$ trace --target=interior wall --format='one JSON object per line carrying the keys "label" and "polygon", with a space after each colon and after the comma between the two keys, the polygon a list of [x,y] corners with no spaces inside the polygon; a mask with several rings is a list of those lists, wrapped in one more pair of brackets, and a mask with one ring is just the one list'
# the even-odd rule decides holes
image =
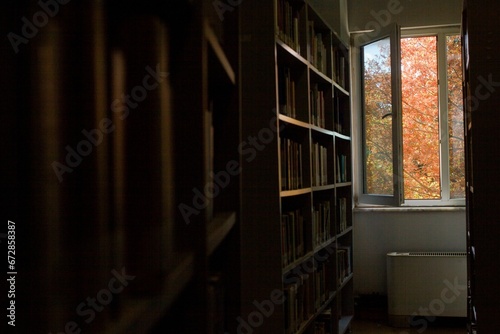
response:
{"label": "interior wall", "polygon": [[349,38],[348,21],[347,23],[348,16],[341,13],[347,13],[347,0],[308,0],[309,4],[316,10],[331,27],[334,30],[344,43],[349,44]]}
{"label": "interior wall", "polygon": [[[353,255],[353,264],[355,272],[354,289],[356,294],[387,293],[386,253],[396,251],[466,251],[466,231],[465,208],[415,208],[411,209],[393,208],[355,208],[353,215],[354,236]],[[379,29],[393,22],[403,27],[415,27],[457,24],[461,23],[462,0],[353,0],[348,2],[348,24],[350,32]],[[354,63],[360,58],[356,47],[351,47],[352,94],[353,118],[353,157],[362,157],[359,150],[360,138],[356,134],[360,133],[361,126],[359,117],[361,107],[356,87],[359,87],[359,67]],[[357,176],[353,181],[354,190],[360,188],[360,163],[353,160],[353,175]]]}
{"label": "interior wall", "polygon": [[354,213],[354,239],[353,264],[355,273],[354,290],[356,294],[366,294],[377,293],[385,295],[387,293],[386,254],[395,251],[399,252],[418,251],[466,251],[466,231],[465,208],[414,209],[410,211],[403,209],[393,208],[395,209],[356,209]]}
{"label": "interior wall", "polygon": [[352,0],[348,2],[348,24],[350,32],[374,29],[373,23],[382,25],[394,22],[404,27],[430,26],[439,25],[460,24],[461,20],[462,4],[462,0],[379,0]]}

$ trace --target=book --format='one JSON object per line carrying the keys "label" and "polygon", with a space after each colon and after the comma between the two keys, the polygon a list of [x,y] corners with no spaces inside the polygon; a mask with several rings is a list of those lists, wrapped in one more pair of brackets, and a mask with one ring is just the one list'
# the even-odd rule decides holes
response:
{"label": "book", "polygon": [[326,74],[327,68],[327,54],[326,47],[323,40],[324,36],[321,32],[316,32],[314,21],[309,20],[307,24],[308,30],[309,44],[309,60],[312,65],[319,71]]}
{"label": "book", "polygon": [[342,154],[338,154],[336,157],[336,178],[335,178],[337,183],[341,183],[348,182],[346,169],[347,167],[347,156]]}
{"label": "book", "polygon": [[337,221],[337,229],[338,233],[340,233],[344,232],[347,228],[347,198],[341,198],[337,199],[338,210]]}
{"label": "book", "polygon": [[281,166],[280,170],[281,172],[281,190],[292,190],[302,188],[303,184],[303,165],[302,161],[303,157],[302,148],[302,144],[287,138],[280,138],[280,160]]}
{"label": "book", "polygon": [[277,5],[276,22],[277,20],[276,33],[277,37],[289,46],[295,51],[300,54],[301,53],[300,42],[300,27],[301,17],[299,8],[293,5],[289,1],[283,0],[277,0]]}
{"label": "book", "polygon": [[338,246],[337,251],[338,276],[338,285],[340,286],[348,276],[352,273],[351,264],[351,247],[347,246]]}
{"label": "book", "polygon": [[280,113],[290,117],[295,118],[296,116],[296,82],[292,78],[291,68],[283,66],[285,67],[280,67],[279,72],[279,110]]}
{"label": "book", "polygon": [[314,334],[326,334],[326,326],[325,322],[320,321],[316,321],[314,325]]}
{"label": "book", "polygon": [[312,162],[313,178],[313,186],[322,186],[328,184],[328,151],[327,147],[323,146],[316,141],[313,145],[313,158]]}
{"label": "book", "polygon": [[310,318],[315,312],[313,301],[313,297],[314,283],[309,274],[294,274],[294,276],[286,278],[296,281],[296,283],[286,285],[284,289],[285,300],[285,333],[295,333],[300,328],[302,324]]}
{"label": "book", "polygon": [[321,201],[323,202],[316,203],[313,210],[313,229],[315,246],[318,246],[327,241],[331,239],[331,218],[330,201]]}
{"label": "book", "polygon": [[310,104],[312,120],[313,124],[319,127],[325,127],[326,124],[325,119],[325,92],[319,89],[318,83],[314,83],[310,92]]}
{"label": "book", "polygon": [[305,234],[304,236],[305,227],[304,216],[301,209],[297,209],[297,210],[285,212],[282,215],[281,223],[282,245],[282,257],[283,267],[286,267],[305,255]]}

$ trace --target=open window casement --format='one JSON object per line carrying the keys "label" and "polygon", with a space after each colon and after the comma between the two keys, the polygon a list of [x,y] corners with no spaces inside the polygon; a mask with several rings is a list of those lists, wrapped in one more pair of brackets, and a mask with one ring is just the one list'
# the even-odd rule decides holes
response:
{"label": "open window casement", "polygon": [[361,71],[360,87],[362,114],[362,131],[363,135],[361,152],[363,165],[362,170],[362,185],[359,196],[359,203],[366,204],[400,206],[403,201],[403,183],[402,148],[401,134],[402,130],[401,85],[401,55],[400,51],[401,35],[400,28],[396,23],[381,29],[356,36],[353,42],[355,47],[359,48]]}

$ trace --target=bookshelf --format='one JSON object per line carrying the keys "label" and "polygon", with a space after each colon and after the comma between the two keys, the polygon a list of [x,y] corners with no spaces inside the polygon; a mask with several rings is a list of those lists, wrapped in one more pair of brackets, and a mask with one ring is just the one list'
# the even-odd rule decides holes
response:
{"label": "bookshelf", "polygon": [[[17,77],[24,97],[12,105],[11,122],[19,125],[19,143],[13,145],[25,154],[15,160],[25,178],[19,181],[18,222],[31,222],[23,226],[23,279],[19,286],[19,317],[18,328],[23,332],[174,333],[210,333],[235,332],[239,304],[231,297],[239,294],[238,270],[239,254],[240,187],[239,183],[240,101],[239,78],[239,12],[236,7],[220,21],[211,1],[137,1],[94,0],[61,4],[58,12],[10,65],[9,78]],[[54,161],[65,162],[67,144],[82,155],[81,163],[74,163],[73,170],[57,176],[52,167]],[[2,11],[15,18],[42,10],[34,2],[2,5]],[[84,310],[76,311],[88,298],[98,299],[95,313],[86,303]],[[8,31],[17,31],[19,22],[11,19]]]}
{"label": "bookshelf", "polygon": [[468,334],[492,332],[498,323],[497,316],[499,309],[497,301],[497,278],[500,273],[495,254],[500,234],[500,229],[497,222],[497,210],[493,204],[497,198],[499,184],[497,171],[500,164],[498,156],[494,154],[500,147],[497,131],[496,123],[490,121],[497,117],[496,110],[500,101],[497,89],[486,83],[500,76],[499,57],[500,36],[498,27],[493,21],[498,10],[492,1],[481,2],[466,0],[463,4],[462,37],[465,145],[466,183],[466,219],[468,266]]}
{"label": "bookshelf", "polygon": [[[267,4],[242,3],[241,8],[246,14],[242,19],[241,79],[242,87],[242,138],[255,138],[254,154],[243,160],[241,242],[242,263],[240,328],[248,328],[271,333],[345,333],[349,330],[354,311],[353,292],[352,237],[351,113],[349,87],[349,49],[315,9],[306,1],[293,1],[277,0]],[[272,314],[265,314],[256,305],[268,301],[273,291],[279,291],[284,297],[283,303],[274,303]],[[259,275],[253,274],[253,268],[259,268]]]}
{"label": "bookshelf", "polygon": [[[164,191],[170,191],[170,201],[161,204],[171,208],[170,217],[165,217],[167,231],[162,227],[150,232],[152,236],[165,235],[170,248],[158,253],[165,240],[157,247],[147,241],[141,244],[147,254],[159,257],[157,265],[163,268],[161,275],[152,273],[145,261],[137,260],[142,271],[155,276],[161,283],[144,282],[144,290],[123,295],[123,309],[117,309],[119,325],[109,324],[110,332],[121,332],[123,327],[126,333],[137,331],[154,333],[168,331],[191,333],[219,333],[231,330],[231,319],[235,319],[237,311],[229,297],[238,293],[238,281],[235,272],[228,270],[238,264],[238,246],[235,239],[239,216],[239,196],[238,175],[239,155],[235,143],[239,143],[239,92],[237,87],[238,67],[238,10],[227,15],[221,22],[210,1],[192,3],[181,1],[181,4],[161,5],[154,1],[143,7],[146,14],[133,8],[123,14],[118,9],[122,4],[110,4],[109,12],[117,37],[111,48],[124,55],[126,68],[138,68],[133,63],[149,54],[145,48],[145,36],[152,36],[151,30],[137,31],[141,24],[129,24],[136,20],[147,25],[159,20],[169,33],[166,48],[159,43],[151,43],[154,48],[168,49],[168,78],[170,85],[170,118],[158,123],[164,128],[158,141],[162,143],[160,156],[170,155],[173,182]],[[143,302],[147,304],[148,322],[140,318],[135,323],[125,316],[127,309]],[[153,122],[144,122],[144,116],[138,115],[131,128],[142,127],[136,133],[149,133]],[[136,196],[128,204],[135,202],[152,186],[141,182],[131,196]],[[129,235],[137,235],[143,225],[131,218],[124,227],[137,226]],[[123,154],[138,160],[144,153],[144,147],[138,147],[136,152],[127,152]],[[134,204],[137,211],[148,207],[149,200]],[[126,139],[125,147],[133,147],[138,135]],[[154,107],[146,111],[154,115]],[[165,169],[160,175],[168,175]],[[159,184],[156,178],[151,184]],[[134,167],[128,162],[127,169]]]}

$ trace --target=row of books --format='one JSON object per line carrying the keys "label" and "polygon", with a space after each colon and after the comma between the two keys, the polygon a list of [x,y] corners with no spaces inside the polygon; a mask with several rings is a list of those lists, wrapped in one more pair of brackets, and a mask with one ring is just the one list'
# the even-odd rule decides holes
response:
{"label": "row of books", "polygon": [[336,157],[336,162],[337,166],[336,171],[336,182],[339,183],[348,182],[347,163],[347,156],[342,154],[338,154]]}
{"label": "row of books", "polygon": [[[296,93],[296,82],[293,78],[292,72],[290,68],[286,66],[281,66],[279,69],[279,112],[284,115],[294,118],[297,116]],[[326,126],[326,118],[325,97],[328,98],[324,90],[321,90],[317,83],[313,83],[311,86],[310,95],[311,120],[314,125],[325,128]],[[345,129],[343,127],[341,120],[335,120],[334,125],[334,130],[339,133],[344,133]]]}
{"label": "row of books", "polygon": [[316,320],[316,321],[314,324],[314,334],[329,334],[331,333],[329,325],[330,327],[330,322],[325,321],[321,320]]}
{"label": "row of books", "polygon": [[290,68],[286,67],[281,67],[279,73],[279,112],[287,116],[295,118],[296,116],[296,93],[295,82],[292,78],[291,72]]}
{"label": "row of books", "polygon": [[313,225],[314,241],[316,246],[320,245],[325,242],[331,239],[331,218],[330,201],[324,201],[315,204],[313,214]]}
{"label": "row of books", "polygon": [[349,226],[348,227],[347,216],[347,198],[338,198],[337,201],[338,208],[337,215],[338,213],[337,220],[337,229],[338,233],[341,233],[345,231]]}
{"label": "row of books", "polygon": [[283,268],[305,255],[304,219],[303,213],[299,210],[287,212],[282,214],[281,230],[282,232],[282,250]]}
{"label": "row of books", "polygon": [[346,61],[344,55],[337,47],[333,46],[332,47],[332,61],[333,65],[332,72],[332,76],[335,82],[337,82],[340,86],[344,88],[349,88],[347,87],[346,86],[346,70],[348,70],[348,68],[346,68]]}
{"label": "row of books", "polygon": [[348,246],[338,246],[337,251],[338,278],[338,285],[340,286],[347,277],[352,273],[351,260],[351,248]]}
{"label": "row of books", "polygon": [[[301,20],[300,9],[292,5],[288,0],[277,0],[277,13],[276,23],[277,21],[276,32],[277,36],[299,54],[301,54],[301,42],[300,32]],[[308,37],[310,51],[309,56],[309,61],[320,71],[326,74],[328,70],[327,67],[328,60],[327,49],[328,45],[322,40],[329,37],[320,32],[316,31],[314,21],[310,19],[307,23]],[[346,60],[344,55],[340,49],[333,45],[331,49],[333,66],[332,71],[333,79],[341,86],[346,88]]]}
{"label": "row of books", "polygon": [[327,322],[323,321],[316,321],[314,324],[314,334],[326,334],[330,333],[327,326],[328,326]]}
{"label": "row of books", "polygon": [[283,0],[277,0],[277,34],[279,38],[293,49],[300,54],[300,28],[299,30],[300,19],[299,10],[291,5],[289,1]]}
{"label": "row of books", "polygon": [[345,107],[346,109],[345,99],[347,99],[347,97],[342,97],[342,95],[341,94],[337,94],[336,99],[336,109],[334,115],[334,131],[341,134],[348,135],[349,135],[349,124],[345,122],[346,117],[345,116],[346,112]]}
{"label": "row of books", "polygon": [[294,141],[288,138],[281,137],[280,140],[281,175],[281,186],[282,190],[289,190],[298,189],[303,187],[302,152],[302,144]]}
{"label": "row of books", "polygon": [[329,298],[331,294],[333,286],[332,282],[333,282],[335,276],[334,271],[334,267],[328,259],[327,261],[318,263],[316,271],[314,272],[315,282],[314,288],[315,294],[315,307],[317,311]]}
{"label": "row of books", "polygon": [[309,59],[312,65],[316,67],[319,71],[326,74],[327,70],[327,51],[325,43],[323,41],[324,35],[315,31],[314,24],[312,20],[307,23],[309,35],[310,50]]}
{"label": "row of books", "polygon": [[297,282],[292,284],[287,285],[284,290],[285,304],[285,334],[292,334],[297,332],[303,322],[307,320],[314,314],[313,291],[313,281],[308,274],[301,274],[300,276],[292,278]]}
{"label": "row of books", "polygon": [[326,127],[325,116],[325,92],[319,89],[317,83],[314,83],[310,92],[310,104],[312,120],[313,124],[320,127]]}
{"label": "row of books", "polygon": [[328,184],[328,152],[327,147],[323,146],[317,142],[314,142],[313,147],[313,158],[312,162],[313,164],[312,168],[313,172],[313,177],[312,181],[314,186],[320,186]]}
{"label": "row of books", "polygon": [[[321,314],[319,314],[315,321],[313,334],[329,334],[336,333],[336,332],[332,326],[333,325],[332,320],[333,320],[332,315],[332,309],[331,307],[327,307]],[[336,307],[334,306],[332,305],[332,307]]]}
{"label": "row of books", "polygon": [[319,309],[324,305],[333,293],[334,267],[329,261],[318,263],[316,269],[311,275],[303,274],[293,278],[294,283],[286,286],[284,290],[285,302],[285,333],[290,334],[297,332],[300,328],[301,324],[306,321]]}

